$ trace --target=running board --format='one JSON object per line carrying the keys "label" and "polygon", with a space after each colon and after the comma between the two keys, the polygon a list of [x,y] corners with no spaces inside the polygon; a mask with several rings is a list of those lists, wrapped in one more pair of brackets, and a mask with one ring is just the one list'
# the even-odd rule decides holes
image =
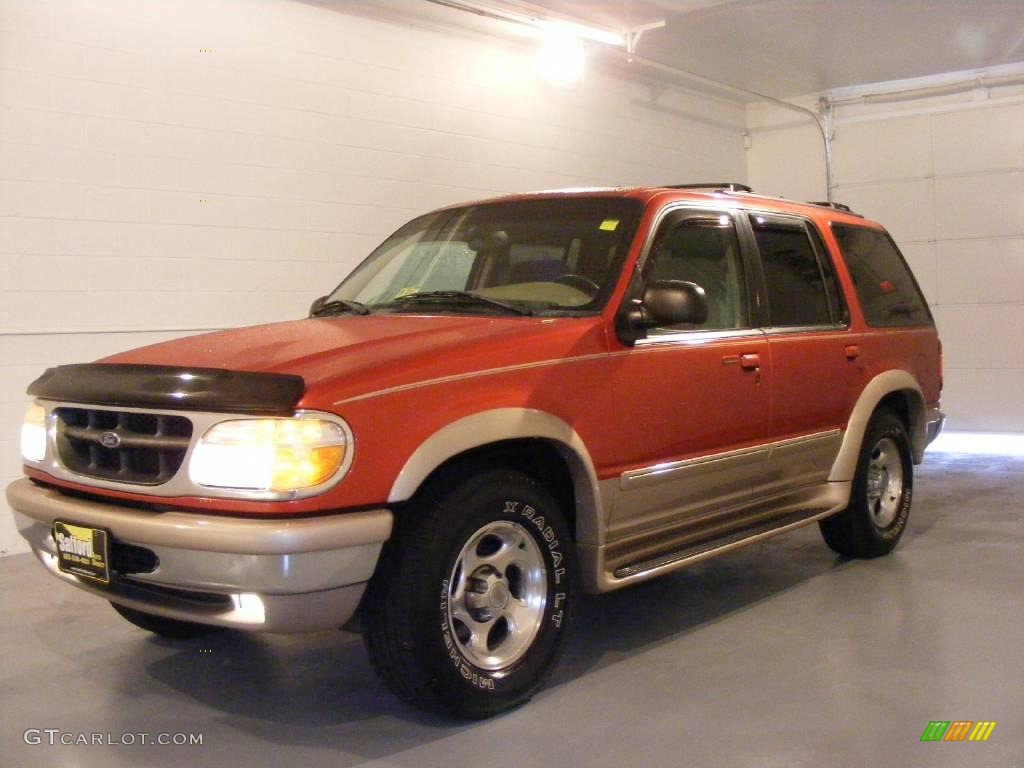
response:
{"label": "running board", "polygon": [[737,530],[727,535],[667,553],[616,569],[613,576],[617,579],[625,579],[659,571],[676,569],[691,560],[704,559],[714,553],[734,548],[781,533],[825,517],[834,511],[829,508],[819,508],[799,511],[773,518],[768,521]]}

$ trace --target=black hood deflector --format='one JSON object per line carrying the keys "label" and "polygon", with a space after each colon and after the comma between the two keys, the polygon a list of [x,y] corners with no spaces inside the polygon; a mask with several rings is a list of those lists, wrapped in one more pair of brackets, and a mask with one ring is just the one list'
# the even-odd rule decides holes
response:
{"label": "black hood deflector", "polygon": [[234,371],[223,369],[153,365],[92,363],[60,366],[49,369],[29,386],[28,395],[59,401],[108,406],[171,410],[194,410],[262,415],[291,415],[305,390],[304,379],[296,375]]}

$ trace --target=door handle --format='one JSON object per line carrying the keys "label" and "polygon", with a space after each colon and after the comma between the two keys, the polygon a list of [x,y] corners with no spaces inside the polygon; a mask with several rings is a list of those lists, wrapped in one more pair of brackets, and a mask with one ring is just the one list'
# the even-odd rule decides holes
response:
{"label": "door handle", "polygon": [[847,345],[845,348],[845,355],[848,360],[853,360],[859,357],[861,353],[860,347],[857,345]]}
{"label": "door handle", "polygon": [[750,370],[751,369],[756,369],[760,367],[760,358],[759,354],[753,353],[749,353],[740,356],[740,364],[742,368]]}

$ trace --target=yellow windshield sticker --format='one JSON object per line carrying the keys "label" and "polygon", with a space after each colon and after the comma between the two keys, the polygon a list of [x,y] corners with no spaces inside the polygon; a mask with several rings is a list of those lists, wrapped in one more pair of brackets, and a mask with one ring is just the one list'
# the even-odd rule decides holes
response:
{"label": "yellow windshield sticker", "polygon": [[399,298],[417,293],[419,292],[419,287],[406,287],[401,290],[396,294],[395,298]]}
{"label": "yellow windshield sticker", "polygon": [[606,219],[601,222],[599,229],[603,231],[614,232],[617,228],[619,221],[618,219]]}

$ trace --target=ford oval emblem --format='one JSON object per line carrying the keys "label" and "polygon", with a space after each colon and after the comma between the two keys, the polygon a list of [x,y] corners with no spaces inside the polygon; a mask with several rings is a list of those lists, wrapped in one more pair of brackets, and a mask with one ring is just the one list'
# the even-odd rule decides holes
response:
{"label": "ford oval emblem", "polygon": [[119,435],[111,430],[103,433],[100,437],[100,444],[104,447],[110,449],[115,449],[119,447],[121,443],[121,439]]}

